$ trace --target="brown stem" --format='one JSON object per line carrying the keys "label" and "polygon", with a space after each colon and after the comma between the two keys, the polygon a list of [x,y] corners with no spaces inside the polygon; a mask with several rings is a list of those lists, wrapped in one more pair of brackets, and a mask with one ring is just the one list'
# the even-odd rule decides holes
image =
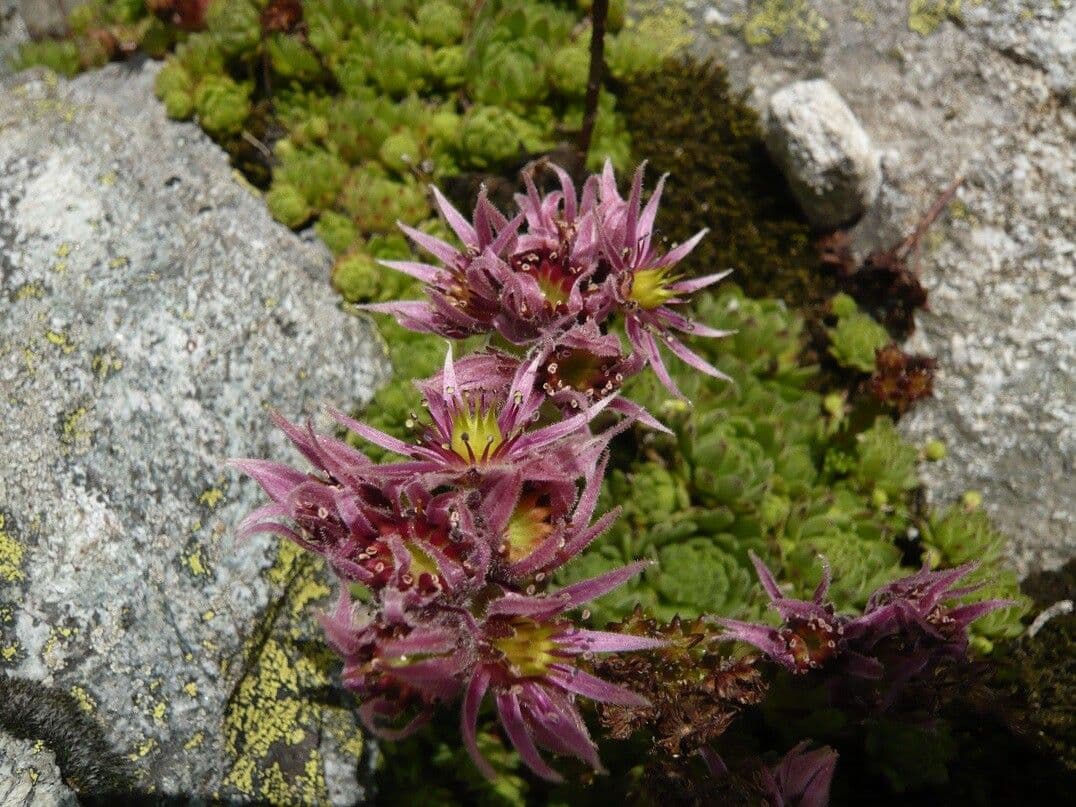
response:
{"label": "brown stem", "polygon": [[[931,207],[918,222],[915,229],[895,250],[896,254],[900,259],[905,260],[913,250],[917,255],[916,264],[918,264],[918,252],[921,241],[929,228],[939,217],[954,197],[957,191],[964,181],[964,176],[959,176],[940,194]],[[918,265],[914,268],[918,274]]]}
{"label": "brown stem", "polygon": [[590,60],[583,122],[578,141],[579,149],[585,160],[588,153],[597,116],[599,99],[604,69],[604,39],[608,9],[608,0],[593,0],[591,12],[591,27]]}

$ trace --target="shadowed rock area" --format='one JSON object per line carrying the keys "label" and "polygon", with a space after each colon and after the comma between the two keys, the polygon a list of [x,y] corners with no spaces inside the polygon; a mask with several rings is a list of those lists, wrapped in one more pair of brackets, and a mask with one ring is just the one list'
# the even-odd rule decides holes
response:
{"label": "shadowed rock area", "polygon": [[762,112],[773,92],[795,81],[825,77],[848,104],[884,158],[881,195],[853,233],[857,252],[892,246],[913,229],[917,219],[958,174],[967,178],[947,215],[932,228],[923,247],[922,279],[930,294],[930,310],[918,315],[919,328],[907,348],[938,357],[934,399],[921,402],[900,424],[910,440],[943,439],[949,451],[945,460],[922,469],[929,493],[943,506],[970,489],[982,491],[986,509],[1010,538],[1009,559],[1020,572],[1057,566],[1076,553],[1076,155],[1072,145],[1076,136],[1076,5],[1073,1],[1009,0],[866,0],[833,4],[818,0],[630,0],[634,11],[695,32],[695,52],[726,63],[732,82],[752,92],[751,101]]}
{"label": "shadowed rock area", "polygon": [[154,64],[141,67],[111,66],[67,83],[32,72],[0,82],[0,427],[4,469],[0,482],[0,663],[9,673],[66,691],[131,765],[139,791],[189,796],[346,804],[363,799],[357,760],[364,743],[350,708],[318,695],[335,674],[310,615],[330,595],[331,580],[323,568],[263,537],[237,547],[232,536],[238,520],[262,501],[261,493],[222,464],[231,456],[293,457],[267,419],[270,405],[292,419],[315,414],[323,401],[345,406],[366,400],[389,368],[371,324],[341,311],[328,282],[329,256],[269,219],[261,199],[235,178],[225,155],[193,125],[170,122],[153,96]]}

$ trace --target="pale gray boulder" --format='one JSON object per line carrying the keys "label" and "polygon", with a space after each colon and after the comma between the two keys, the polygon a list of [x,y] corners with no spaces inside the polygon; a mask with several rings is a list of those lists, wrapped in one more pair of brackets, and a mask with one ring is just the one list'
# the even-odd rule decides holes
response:
{"label": "pale gray boulder", "polygon": [[817,79],[797,82],[779,90],[770,98],[766,120],[766,143],[771,154],[785,174],[794,195],[811,223],[822,230],[854,222],[868,209],[878,193],[882,178],[879,154],[853,112],[829,82]]}
{"label": "pale gray boulder", "polygon": [[194,125],[170,121],[153,95],[154,64],[113,66],[68,82],[40,73],[19,74],[0,82],[0,577],[0,666],[71,693],[100,724],[114,747],[132,761],[141,788],[186,796],[352,803],[364,797],[356,772],[363,739],[351,710],[320,706],[309,692],[331,684],[332,674],[300,655],[304,640],[322,641],[310,613],[328,599],[334,582],[322,568],[262,537],[237,546],[233,531],[241,518],[264,500],[259,490],[223,464],[233,455],[295,459],[267,418],[271,406],[293,420],[316,414],[324,401],[347,408],[368,398],[389,368],[372,324],[342,311],[328,281],[330,256],[271,220],[259,195],[236,177],[223,152]]}

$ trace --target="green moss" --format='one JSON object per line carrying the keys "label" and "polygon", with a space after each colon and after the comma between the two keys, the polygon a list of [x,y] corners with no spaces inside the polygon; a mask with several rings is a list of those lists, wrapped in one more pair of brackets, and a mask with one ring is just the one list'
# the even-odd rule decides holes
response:
{"label": "green moss", "polygon": [[647,133],[634,144],[635,157],[649,161],[651,176],[670,173],[657,223],[661,237],[680,243],[705,226],[711,231],[683,264],[688,271],[701,274],[732,267],[734,279],[751,297],[778,297],[797,307],[824,300],[834,291],[832,281],[822,276],[808,225],[799,212],[780,173],[768,158],[756,115],[743,98],[731,92],[723,68],[692,63],[671,63],[658,75],[626,84],[618,104],[629,131]]}

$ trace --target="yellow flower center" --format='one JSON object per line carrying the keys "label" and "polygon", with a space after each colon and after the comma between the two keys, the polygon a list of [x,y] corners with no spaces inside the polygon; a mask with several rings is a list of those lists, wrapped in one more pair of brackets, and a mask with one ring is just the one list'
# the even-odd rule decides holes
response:
{"label": "yellow flower center", "polygon": [[547,274],[540,273],[535,276],[538,285],[547,302],[553,307],[559,304],[566,303],[569,298],[568,290],[565,289],[563,281],[558,278],[551,277]]}
{"label": "yellow flower center", "polygon": [[518,504],[509,520],[506,531],[507,557],[510,563],[515,563],[530,555],[554,529],[549,520],[551,511],[549,507],[539,506],[535,496],[524,496]]}
{"label": "yellow flower center", "polygon": [[504,440],[495,411],[477,404],[473,407],[469,405],[453,417],[450,449],[465,461],[473,464],[486,461],[491,457]]}
{"label": "yellow flower center", "polygon": [[537,677],[546,675],[551,665],[559,660],[555,653],[556,641],[552,638],[558,627],[554,624],[540,624],[528,619],[518,618],[511,624],[512,636],[492,640],[493,646],[504,654],[513,674],[522,677]]}
{"label": "yellow flower center", "polygon": [[439,570],[435,561],[431,556],[418,545],[411,542],[407,542],[406,547],[411,557],[411,561],[409,567],[409,572],[416,581],[423,573],[428,574],[436,580],[439,576]]}
{"label": "yellow flower center", "polygon": [[631,288],[628,297],[641,307],[648,310],[660,307],[675,297],[676,293],[668,288],[679,279],[671,273],[671,268],[662,268],[637,270],[632,277]]}

